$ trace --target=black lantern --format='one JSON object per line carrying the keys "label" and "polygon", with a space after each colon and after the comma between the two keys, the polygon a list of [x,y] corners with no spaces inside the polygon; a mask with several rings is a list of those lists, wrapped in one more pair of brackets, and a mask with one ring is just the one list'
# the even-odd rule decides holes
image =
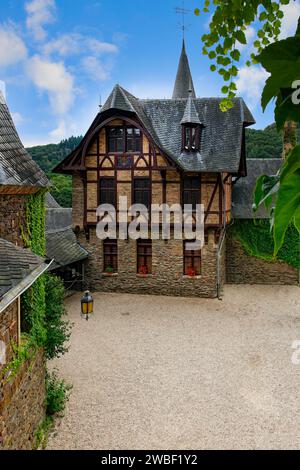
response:
{"label": "black lantern", "polygon": [[92,296],[89,291],[86,291],[84,295],[81,300],[81,316],[87,320],[88,321],[90,316],[93,314],[93,307],[94,301]]}

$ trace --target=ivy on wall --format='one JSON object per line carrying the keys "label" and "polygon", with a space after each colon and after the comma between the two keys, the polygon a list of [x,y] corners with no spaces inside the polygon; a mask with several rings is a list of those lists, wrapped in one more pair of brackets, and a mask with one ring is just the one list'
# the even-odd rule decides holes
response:
{"label": "ivy on wall", "polygon": [[[64,299],[64,288],[61,280],[48,273],[45,273],[37,279],[33,285],[22,295],[22,329],[27,332],[22,334],[21,344],[19,347],[14,344],[14,358],[5,368],[5,372],[9,370],[11,378],[17,373],[24,360],[33,359],[39,348],[44,348],[46,357],[51,359],[64,353],[68,350],[64,345],[70,336],[70,326],[69,322],[62,319],[66,312],[63,305]],[[37,255],[44,257],[46,250],[45,223],[45,190],[40,190],[38,193],[28,196],[26,201],[25,212],[25,226],[21,228],[21,234],[24,245]]]}
{"label": "ivy on wall", "polygon": [[238,239],[242,244],[247,254],[266,261],[282,261],[300,270],[300,244],[299,233],[293,225],[289,226],[286,235],[284,243],[275,260],[273,257],[274,245],[273,237],[271,233],[269,220],[265,219],[261,220],[248,220],[237,220],[230,229],[230,234]]}

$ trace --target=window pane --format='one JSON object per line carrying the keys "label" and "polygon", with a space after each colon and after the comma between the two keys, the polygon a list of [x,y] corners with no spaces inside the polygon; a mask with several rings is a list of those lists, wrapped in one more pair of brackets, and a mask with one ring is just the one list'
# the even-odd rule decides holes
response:
{"label": "window pane", "polygon": [[126,131],[127,138],[127,142],[126,151],[129,152],[139,152],[141,148],[141,133],[139,129],[135,128],[127,128]]}
{"label": "window pane", "polygon": [[100,204],[110,204],[114,206],[115,206],[116,202],[116,193],[115,182],[114,178],[101,178],[100,181]]}
{"label": "window pane", "polygon": [[150,205],[150,180],[147,178],[136,178],[134,181],[134,203],[137,204],[144,204],[148,209]]}
{"label": "window pane", "polygon": [[184,242],[184,274],[190,276],[197,276],[201,274],[201,250],[194,250],[196,251],[186,249],[186,244],[189,242]]}
{"label": "window pane", "polygon": [[104,272],[111,273],[117,272],[118,270],[118,257],[117,240],[112,240],[108,239],[103,241],[103,264]]}
{"label": "window pane", "polygon": [[108,151],[111,152],[121,152],[123,151],[123,147],[124,129],[121,127],[117,127],[115,128],[108,128]]}
{"label": "window pane", "polygon": [[152,241],[150,240],[138,240],[137,243],[137,272],[140,274],[151,274],[152,272]]}

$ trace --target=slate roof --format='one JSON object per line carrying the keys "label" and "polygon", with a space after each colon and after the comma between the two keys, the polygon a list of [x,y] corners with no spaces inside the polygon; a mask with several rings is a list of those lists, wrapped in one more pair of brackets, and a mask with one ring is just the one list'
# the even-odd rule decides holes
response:
{"label": "slate roof", "polygon": [[[232,212],[233,218],[240,219],[250,219],[254,218],[252,209],[253,199],[253,194],[258,177],[264,174],[271,176],[276,174],[283,161],[277,158],[278,159],[247,159],[247,177],[239,179],[233,188],[232,203]],[[262,219],[267,217],[266,211],[261,207],[254,217]]]}
{"label": "slate roof", "polygon": [[46,211],[46,254],[47,258],[55,260],[51,266],[51,270],[53,270],[73,264],[73,263],[81,261],[87,258],[89,254],[77,241],[76,237],[72,229],[72,209],[67,209],[59,207],[60,208],[48,208]]}
{"label": "slate roof", "polygon": [[[244,153],[243,138],[244,127],[254,124],[255,120],[242,98],[234,98],[234,107],[225,113],[221,111],[219,105],[223,98],[196,98],[195,91],[183,41],[182,51],[172,99],[138,99],[119,85],[116,85],[79,146],[62,162],[52,171],[70,173],[74,170],[84,170],[84,163],[82,157],[83,150],[88,140],[97,127],[108,117],[119,114],[138,119],[162,153],[172,161],[183,171],[196,172],[229,172],[233,174],[241,174],[245,157]],[[204,125],[201,140],[201,147],[199,152],[188,153],[182,152],[182,123],[195,121]]]}
{"label": "slate roof", "polygon": [[11,290],[20,287],[20,293],[28,287],[28,278],[35,273],[37,278],[44,271],[48,268],[48,265],[44,259],[34,254],[28,249],[18,247],[4,239],[0,239],[0,311],[2,311],[2,300],[9,294]]}
{"label": "slate roof", "polygon": [[0,90],[0,185],[17,185],[39,187],[46,187],[50,185],[49,181],[44,173],[31,157],[25,149],[19,137],[3,95]]}
{"label": "slate roof", "polygon": [[188,59],[186,52],[185,41],[183,40],[182,50],[181,54],[177,73],[174,88],[172,99],[188,98],[189,94],[190,89],[192,93],[192,98],[196,98],[196,95],[193,82]]}

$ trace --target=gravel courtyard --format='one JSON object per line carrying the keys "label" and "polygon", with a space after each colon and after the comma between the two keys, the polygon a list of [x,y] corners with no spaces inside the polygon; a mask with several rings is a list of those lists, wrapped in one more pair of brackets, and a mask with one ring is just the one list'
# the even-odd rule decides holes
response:
{"label": "gravel courtyard", "polygon": [[298,287],[242,286],[226,286],[224,301],[212,300],[173,298],[119,294],[95,294],[95,316],[89,323],[79,317],[81,295],[77,294],[67,300],[69,316],[74,325],[69,354],[51,364],[59,369],[59,374],[74,386],[64,417],[50,437],[47,449],[241,449],[300,448],[300,365],[292,365],[292,343],[300,337],[300,292]]}

